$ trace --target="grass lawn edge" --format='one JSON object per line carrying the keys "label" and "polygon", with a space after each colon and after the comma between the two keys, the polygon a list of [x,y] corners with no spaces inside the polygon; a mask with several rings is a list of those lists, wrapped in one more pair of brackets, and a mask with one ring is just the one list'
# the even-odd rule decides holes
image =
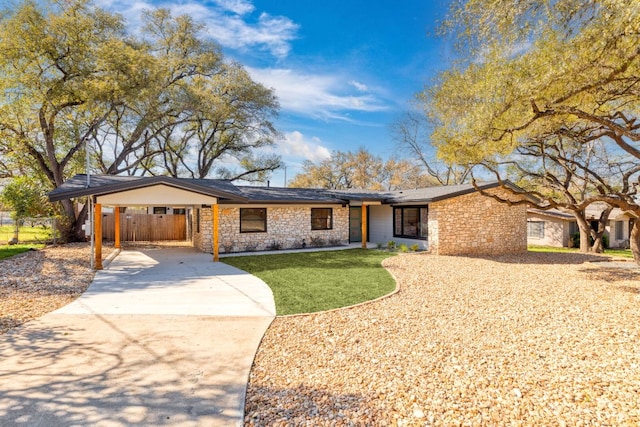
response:
{"label": "grass lawn edge", "polygon": [[384,265],[384,261],[397,254],[370,249],[359,249],[351,249],[287,253],[267,253],[252,257],[224,257],[221,261],[255,276],[264,282],[272,291],[276,306],[277,317],[308,315],[345,309],[379,300],[398,292],[399,288],[397,279]]}
{"label": "grass lawn edge", "polygon": [[395,275],[385,267],[383,263],[383,268],[391,275],[395,283],[395,287],[392,291],[387,294],[378,297],[373,299],[342,307],[329,309],[320,311],[300,313],[291,314],[277,315],[276,317],[280,318],[297,317],[314,315],[318,314],[329,313],[344,310],[355,308],[366,305],[375,303],[390,297],[400,292],[401,288],[400,284]]}

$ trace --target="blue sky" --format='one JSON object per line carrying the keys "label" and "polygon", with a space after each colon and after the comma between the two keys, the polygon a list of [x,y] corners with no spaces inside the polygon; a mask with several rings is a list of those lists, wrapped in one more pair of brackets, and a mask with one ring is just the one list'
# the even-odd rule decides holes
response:
{"label": "blue sky", "polygon": [[[296,0],[187,0],[170,2],[151,0],[144,1],[96,0],[96,5],[123,14],[133,26],[144,8],[167,7],[177,14],[187,13],[207,25],[207,34],[220,44],[227,58],[236,60],[245,65],[255,80],[275,89],[282,109],[275,125],[284,137],[275,150],[282,156],[287,168],[288,180],[300,171],[300,165],[304,160],[319,161],[329,156],[333,150],[352,151],[363,146],[373,153],[386,159],[397,153],[389,127],[407,108],[413,97],[434,74],[446,67],[449,53],[445,43],[430,35],[446,11],[449,0],[352,1],[325,0],[319,3]],[[272,185],[284,185],[284,171],[279,171],[272,176]]]}

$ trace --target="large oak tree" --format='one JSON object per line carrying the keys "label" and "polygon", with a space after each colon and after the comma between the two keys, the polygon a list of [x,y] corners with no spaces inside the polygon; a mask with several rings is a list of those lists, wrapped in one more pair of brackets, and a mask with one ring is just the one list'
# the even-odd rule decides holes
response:
{"label": "large oak tree", "polygon": [[[202,28],[188,16],[175,17],[165,10],[143,12],[144,27],[135,33],[128,32],[123,17],[97,8],[88,0],[55,1],[47,2],[27,0],[14,9],[4,11],[0,16],[0,91],[0,175],[7,176],[29,173],[42,178],[49,190],[62,185],[68,177],[82,170],[85,149],[90,148],[94,170],[106,174],[166,174],[205,177],[220,171],[228,178],[266,172],[279,167],[279,159],[271,157],[264,159],[252,152],[254,148],[272,144],[277,136],[271,121],[277,112],[278,104],[272,92],[251,80],[241,66],[225,61],[218,46],[200,36]],[[76,215],[72,201],[63,201],[62,210],[67,238],[79,237],[83,214]],[[214,163],[231,162],[238,165],[234,175],[228,169],[214,167]],[[167,158],[178,157],[183,168],[171,168]],[[212,125],[225,125],[224,134],[210,131]],[[188,142],[181,146],[174,144],[176,138]]]}
{"label": "large oak tree", "polygon": [[[573,151],[588,150],[593,141],[602,141],[609,156],[615,156],[622,169],[613,167],[607,172],[581,174],[589,181],[589,192],[571,206],[577,211],[598,200],[640,216],[640,207],[637,200],[638,166],[640,157],[640,3],[615,0],[469,0],[455,3],[444,28],[458,36],[462,54],[455,66],[445,72],[419,96],[425,108],[425,114],[437,125],[431,139],[445,160],[464,165],[490,164],[501,177],[508,176],[508,169],[495,167],[506,162],[522,162],[523,152],[541,142],[539,154],[550,153],[547,149],[560,138],[573,142]],[[635,259],[640,263],[640,223],[636,220],[630,240]],[[566,201],[547,196],[541,199],[540,208],[550,208]],[[581,182],[577,181],[571,185],[579,187]]]}

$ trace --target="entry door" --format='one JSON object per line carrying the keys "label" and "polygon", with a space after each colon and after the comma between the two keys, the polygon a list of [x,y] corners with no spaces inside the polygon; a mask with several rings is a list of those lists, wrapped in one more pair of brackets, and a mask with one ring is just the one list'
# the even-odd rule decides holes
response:
{"label": "entry door", "polygon": [[362,222],[361,207],[350,207],[349,214],[349,230],[350,236],[349,238],[350,242],[362,242]]}

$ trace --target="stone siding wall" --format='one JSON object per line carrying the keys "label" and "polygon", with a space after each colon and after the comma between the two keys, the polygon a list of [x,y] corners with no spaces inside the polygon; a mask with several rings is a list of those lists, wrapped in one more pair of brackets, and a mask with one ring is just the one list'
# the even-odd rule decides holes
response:
{"label": "stone siding wall", "polygon": [[[311,207],[284,206],[280,207],[267,207],[267,231],[254,233],[240,233],[240,207],[224,207],[222,204],[219,208],[219,252],[223,253],[268,250],[279,244],[281,249],[300,248],[303,242],[309,247],[314,246],[313,239],[321,239],[326,246],[330,240],[338,241],[342,244],[347,244],[349,237],[349,208],[338,206],[316,206],[320,207],[331,207],[333,211],[333,228],[329,230],[311,230]],[[203,208],[201,212],[201,219],[200,234],[194,228],[194,246],[205,252],[212,253],[212,221],[210,208]]]}
{"label": "stone siding wall", "polygon": [[[473,193],[429,204],[429,250],[440,255],[457,255],[496,254],[522,252],[527,251],[527,244],[526,205],[520,205],[510,206],[478,193]],[[509,196],[504,190],[490,190],[503,197]]]}

